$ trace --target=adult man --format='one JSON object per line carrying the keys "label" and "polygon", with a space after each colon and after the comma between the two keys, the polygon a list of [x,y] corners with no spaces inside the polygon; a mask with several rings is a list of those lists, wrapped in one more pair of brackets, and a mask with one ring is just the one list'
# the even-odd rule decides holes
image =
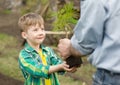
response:
{"label": "adult man", "polygon": [[58,49],[62,57],[65,59],[71,55],[73,55],[77,57],[79,55],[83,56],[84,55],[89,55],[88,59],[90,63],[96,67],[97,69],[97,70],[93,77],[93,85],[120,85],[120,43],[120,23],[119,25],[120,19],[120,0],[81,0],[81,16],[74,30],[74,33],[71,39],[72,40],[66,39],[62,39],[60,40],[58,45]]}

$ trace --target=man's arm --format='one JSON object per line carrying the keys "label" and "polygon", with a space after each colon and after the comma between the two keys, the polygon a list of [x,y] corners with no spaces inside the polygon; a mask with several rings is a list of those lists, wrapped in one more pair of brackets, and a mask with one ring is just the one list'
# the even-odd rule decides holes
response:
{"label": "man's arm", "polygon": [[73,56],[77,57],[82,55],[81,54],[81,53],[73,47],[70,40],[66,38],[62,39],[59,41],[58,47],[58,51],[59,51],[62,58],[65,59],[72,55]]}

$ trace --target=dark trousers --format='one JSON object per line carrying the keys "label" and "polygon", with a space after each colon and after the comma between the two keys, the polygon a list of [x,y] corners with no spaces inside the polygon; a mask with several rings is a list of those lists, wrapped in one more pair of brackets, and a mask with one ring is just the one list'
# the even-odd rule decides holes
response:
{"label": "dark trousers", "polygon": [[120,85],[120,73],[116,73],[103,69],[97,69],[96,73],[93,75],[93,85]]}

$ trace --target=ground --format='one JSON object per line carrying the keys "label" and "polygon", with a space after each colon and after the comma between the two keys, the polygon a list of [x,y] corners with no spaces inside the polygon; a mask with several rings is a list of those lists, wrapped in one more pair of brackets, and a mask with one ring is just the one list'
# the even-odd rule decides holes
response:
{"label": "ground", "polygon": [[23,82],[20,81],[9,77],[4,75],[0,73],[0,85],[23,85]]}
{"label": "ground", "polygon": [[[19,32],[20,34],[17,24],[17,22],[19,15],[13,14],[5,15],[7,14],[0,14],[0,33],[7,33],[5,34],[11,35],[18,38],[20,41],[20,39]],[[20,81],[12,78],[4,75],[0,73],[0,85],[23,85],[23,82]]]}

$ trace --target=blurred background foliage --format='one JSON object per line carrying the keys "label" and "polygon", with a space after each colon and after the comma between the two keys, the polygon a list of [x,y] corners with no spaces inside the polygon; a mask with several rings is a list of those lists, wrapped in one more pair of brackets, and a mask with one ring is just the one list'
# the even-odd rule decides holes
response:
{"label": "blurred background foliage", "polygon": [[80,12],[79,5],[79,1],[77,0],[0,0],[0,11],[3,13],[9,14],[12,13],[17,13],[22,15],[29,12],[34,12],[38,13],[44,17],[44,19],[49,21],[53,22],[53,25],[51,25],[53,29],[51,30],[58,31],[65,30],[66,26],[67,28],[67,30],[71,30],[71,25],[76,24],[76,23],[79,18]]}

